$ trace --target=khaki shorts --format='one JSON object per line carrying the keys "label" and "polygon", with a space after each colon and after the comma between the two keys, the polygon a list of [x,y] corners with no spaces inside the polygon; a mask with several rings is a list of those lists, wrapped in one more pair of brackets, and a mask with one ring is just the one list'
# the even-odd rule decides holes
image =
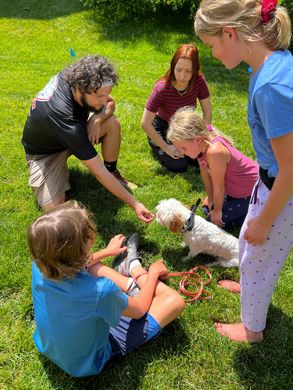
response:
{"label": "khaki shorts", "polygon": [[64,193],[71,188],[69,181],[69,172],[67,168],[67,160],[71,153],[67,150],[61,152],[49,155],[26,155],[27,163],[30,171],[29,186],[32,188],[36,195],[38,204],[43,207],[52,202],[53,199]]}

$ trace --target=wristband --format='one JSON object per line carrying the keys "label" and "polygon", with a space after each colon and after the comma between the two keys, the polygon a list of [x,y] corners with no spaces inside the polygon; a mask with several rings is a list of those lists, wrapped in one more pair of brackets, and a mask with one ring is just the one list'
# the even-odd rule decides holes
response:
{"label": "wristband", "polygon": [[148,271],[144,271],[140,273],[135,277],[133,275],[132,277],[135,282],[137,282],[138,278],[142,276],[143,275],[148,274]]}

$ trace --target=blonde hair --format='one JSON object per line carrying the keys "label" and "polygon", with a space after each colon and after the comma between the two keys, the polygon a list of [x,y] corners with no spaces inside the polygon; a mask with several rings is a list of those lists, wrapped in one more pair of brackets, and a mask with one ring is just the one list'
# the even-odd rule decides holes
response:
{"label": "blonde hair", "polygon": [[291,26],[291,22],[288,14],[286,8],[279,6],[274,10],[271,19],[266,23],[263,22],[261,16],[261,5],[262,1],[256,0],[203,0],[196,14],[194,24],[195,31],[197,35],[206,35],[210,36],[221,35],[224,27],[230,27],[235,29],[240,39],[244,41],[252,42],[261,41],[271,50],[285,50],[289,47],[292,33]]}
{"label": "blonde hair", "polygon": [[218,136],[222,137],[232,145],[234,141],[222,133],[217,129],[213,127],[213,131],[209,131],[206,124],[202,118],[198,115],[196,113],[195,109],[191,107],[184,107],[177,110],[171,118],[169,123],[169,127],[167,133],[167,139],[172,142],[175,141],[192,141],[195,137],[200,137],[205,143],[210,144],[213,137]]}
{"label": "blonde hair", "polygon": [[67,277],[72,277],[83,268],[87,260],[90,248],[89,242],[94,242],[96,235],[96,228],[92,215],[89,211],[82,207],[75,201],[69,201],[61,205],[53,208],[43,214],[33,222],[28,231],[28,244],[32,257],[45,277],[58,280]]}

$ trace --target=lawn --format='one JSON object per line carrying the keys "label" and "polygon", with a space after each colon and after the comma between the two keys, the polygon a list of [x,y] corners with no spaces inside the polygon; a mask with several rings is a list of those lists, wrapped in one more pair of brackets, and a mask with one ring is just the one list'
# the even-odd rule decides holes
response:
{"label": "lawn", "polygon": [[[1,258],[0,277],[0,389],[130,389],[194,389],[198,390],[213,389],[233,390],[240,389],[274,390],[292,389],[293,345],[293,252],[289,257],[284,267],[269,310],[265,341],[259,345],[235,344],[219,336],[212,327],[215,320],[234,322],[239,321],[240,306],[239,297],[216,288],[216,281],[224,277],[239,278],[238,270],[217,268],[212,269],[213,282],[209,288],[213,299],[188,305],[180,318],[168,327],[159,338],[124,358],[119,358],[108,364],[99,376],[80,379],[71,378],[37,353],[32,340],[34,324],[31,296],[31,262],[26,243],[26,231],[32,220],[41,213],[27,184],[28,176],[23,149],[20,141],[23,127],[32,99],[51,77],[71,62],[70,48],[74,49],[77,59],[87,54],[101,53],[113,61],[118,71],[121,80],[113,92],[123,133],[119,169],[129,179],[139,185],[134,195],[153,211],[160,199],[176,197],[189,206],[204,194],[198,170],[192,166],[185,174],[170,174],[153,159],[140,124],[143,108],[154,83],[166,70],[172,55],[178,45],[192,41],[197,43],[200,51],[202,68],[205,74],[211,91],[213,110],[213,123],[232,137],[239,149],[254,158],[254,154],[246,118],[248,75],[246,66],[240,66],[231,73],[210,56],[210,52],[194,36],[191,21],[184,17],[146,20],[138,25],[125,24],[117,29],[94,19],[89,11],[84,10],[78,0],[16,0],[8,2],[0,0],[0,61],[1,162],[0,215]],[[204,255],[184,265],[181,260],[187,251],[181,245],[180,237],[153,223],[146,225],[139,221],[132,210],[104,190],[75,158],[69,160],[72,187],[69,196],[81,202],[91,209],[96,217],[99,232],[95,248],[102,248],[114,234],[137,231],[140,235],[146,265],[158,258],[163,258],[170,270],[184,270],[205,262]],[[172,280],[169,284],[176,288],[178,281]]]}

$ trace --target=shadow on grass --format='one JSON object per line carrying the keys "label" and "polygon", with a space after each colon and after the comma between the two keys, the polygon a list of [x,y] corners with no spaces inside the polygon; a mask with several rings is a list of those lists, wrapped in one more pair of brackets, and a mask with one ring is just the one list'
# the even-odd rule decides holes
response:
{"label": "shadow on grass", "polygon": [[82,170],[71,166],[70,171],[70,177],[71,189],[67,195],[68,199],[74,199],[80,202],[94,214],[97,227],[98,233],[104,240],[109,241],[115,234],[122,233],[127,235],[136,231],[142,236],[144,227],[137,217],[134,211],[132,211],[135,218],[137,218],[137,224],[128,219],[118,219],[117,215],[119,211],[125,204],[104,188],[89,171]]}
{"label": "shadow on grass", "polygon": [[[166,54],[170,56],[170,61],[177,47],[182,44],[191,42],[195,42],[199,49],[201,68],[203,70],[208,83],[218,84],[219,88],[224,91],[233,91],[239,93],[247,93],[248,89],[248,78],[247,65],[242,64],[232,71],[226,69],[220,62],[212,57],[209,51],[195,35],[193,27],[193,19],[183,12],[176,12],[170,13],[163,12],[159,13],[155,16],[150,16],[139,21],[124,21],[123,24],[113,24],[114,21],[102,19],[98,16],[94,14],[90,14],[89,18],[91,24],[95,24],[99,33],[103,36],[105,40],[118,44],[123,47],[135,46],[142,42],[146,42],[151,45],[157,52]],[[172,41],[172,47],[169,46]]]}
{"label": "shadow on grass", "polygon": [[82,389],[87,390],[91,389],[108,390],[134,390],[139,389],[145,373],[149,365],[156,364],[156,360],[160,361],[160,365],[165,359],[172,358],[172,355],[178,355],[188,349],[189,343],[188,338],[179,320],[176,320],[164,329],[162,335],[130,353],[128,356],[115,358],[106,364],[103,371],[99,375],[83,378],[74,378],[69,376],[40,354],[40,359],[48,378],[54,389]]}
{"label": "shadow on grass", "polygon": [[261,390],[276,389],[289,390],[293,389],[293,378],[292,374],[293,360],[293,320],[286,315],[282,311],[271,305],[269,309],[267,327],[264,336],[264,340],[262,343],[253,345],[249,348],[245,347],[237,350],[234,356],[234,366],[237,372],[241,382],[245,388]]}
{"label": "shadow on grass", "polygon": [[0,0],[0,18],[32,19],[52,19],[72,14],[73,13],[81,12],[84,9],[81,4],[79,0],[41,0],[43,1],[35,0],[25,0],[27,1],[20,0],[8,1]]}
{"label": "shadow on grass", "polygon": [[[167,170],[164,166],[160,165],[156,168],[155,175],[158,176],[167,176],[171,178],[175,178],[177,174],[178,175],[181,175],[185,180],[191,184],[192,188],[191,188],[194,193],[194,203],[196,202],[197,198],[196,194],[201,192],[205,192],[205,189],[202,180],[201,181],[200,170],[195,166],[188,166],[188,168],[185,172],[177,173],[171,172]],[[171,193],[169,198],[173,197]],[[190,205],[186,205],[186,207],[192,206]],[[153,156],[149,157],[153,159]]]}

